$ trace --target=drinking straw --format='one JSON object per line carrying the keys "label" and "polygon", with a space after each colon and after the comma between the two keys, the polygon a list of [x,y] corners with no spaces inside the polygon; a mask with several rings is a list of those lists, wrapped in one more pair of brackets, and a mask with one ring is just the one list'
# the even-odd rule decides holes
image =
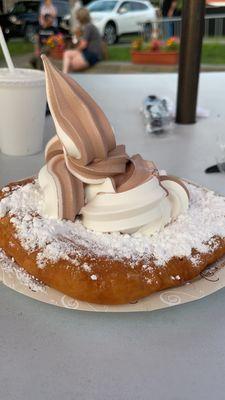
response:
{"label": "drinking straw", "polygon": [[0,27],[0,42],[1,46],[8,68],[10,72],[14,72],[15,70],[10,54],[4,37],[1,26]]}

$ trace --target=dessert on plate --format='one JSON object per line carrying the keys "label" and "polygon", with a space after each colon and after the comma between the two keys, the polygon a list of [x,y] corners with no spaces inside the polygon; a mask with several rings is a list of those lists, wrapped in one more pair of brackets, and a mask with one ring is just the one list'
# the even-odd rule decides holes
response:
{"label": "dessert on plate", "polygon": [[107,118],[99,106],[76,82],[53,67],[47,57],[43,56],[46,78],[47,98],[57,135],[50,140],[46,147],[45,156],[46,162],[36,177],[13,183],[2,189],[0,196],[0,246],[5,255],[14,260],[20,267],[43,283],[70,296],[84,301],[101,304],[122,304],[132,302],[163,289],[178,286],[198,276],[201,271],[225,254],[225,199],[207,190],[160,172],[152,161],[145,160],[138,154],[130,156],[126,152],[125,146],[116,143],[114,132]]}

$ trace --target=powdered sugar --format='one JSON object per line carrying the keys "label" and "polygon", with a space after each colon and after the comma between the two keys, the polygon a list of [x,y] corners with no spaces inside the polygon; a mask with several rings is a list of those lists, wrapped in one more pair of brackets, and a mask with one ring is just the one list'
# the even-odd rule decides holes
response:
{"label": "powdered sugar", "polygon": [[85,263],[84,264],[83,262],[82,267],[86,272],[91,272],[92,268],[89,264]]}
{"label": "powdered sugar", "polygon": [[[80,265],[79,259],[85,255],[94,260],[98,257],[121,260],[128,259],[131,263],[131,268],[135,268],[136,261],[142,260],[144,269],[152,256],[159,267],[174,256],[179,257],[189,257],[197,265],[198,259],[191,254],[194,248],[201,253],[208,252],[218,244],[212,238],[217,235],[225,238],[225,198],[219,196],[210,191],[190,185],[188,187],[190,194],[190,206],[188,212],[178,217],[176,221],[167,226],[160,232],[148,237],[138,234],[132,235],[115,233],[106,234],[88,231],[78,218],[75,223],[68,221],[56,220],[39,216],[43,199],[38,183],[36,182],[18,188],[1,200],[0,205],[0,216],[4,216],[7,212],[11,217],[11,221],[14,225],[22,246],[29,252],[37,251],[37,261],[39,266],[43,268],[48,261],[55,261],[62,259],[72,261],[75,267]],[[83,264],[84,270],[91,273],[91,262]]]}
{"label": "powdered sugar", "polygon": [[45,286],[41,284],[38,280],[30,275],[16,264],[14,260],[7,257],[5,253],[1,250],[0,251],[0,267],[5,274],[16,274],[16,277],[19,282],[30,289],[31,290],[35,292],[43,292],[46,290]]}
{"label": "powdered sugar", "polygon": [[16,215],[23,216],[23,220],[30,219],[32,214],[40,211],[42,199],[38,185],[30,183],[23,186],[14,186],[12,194],[8,195],[9,190],[8,187],[3,188],[1,192],[6,193],[6,196],[1,200],[0,205],[0,217],[3,217],[9,211],[11,215],[15,214]]}

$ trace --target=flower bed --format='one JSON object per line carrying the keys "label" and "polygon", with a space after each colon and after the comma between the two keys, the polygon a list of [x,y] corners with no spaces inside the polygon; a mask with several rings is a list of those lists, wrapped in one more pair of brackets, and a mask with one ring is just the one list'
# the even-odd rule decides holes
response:
{"label": "flower bed", "polygon": [[179,60],[179,41],[175,38],[169,38],[166,42],[162,42],[158,40],[154,40],[149,43],[144,43],[142,39],[136,39],[132,44],[131,59],[133,63],[138,64],[147,64],[170,65],[176,65]]}
{"label": "flower bed", "polygon": [[132,51],[131,54],[131,59],[134,64],[147,64],[166,65],[175,65],[178,63],[179,57],[179,53],[177,52],[151,52],[147,50],[145,51]]}

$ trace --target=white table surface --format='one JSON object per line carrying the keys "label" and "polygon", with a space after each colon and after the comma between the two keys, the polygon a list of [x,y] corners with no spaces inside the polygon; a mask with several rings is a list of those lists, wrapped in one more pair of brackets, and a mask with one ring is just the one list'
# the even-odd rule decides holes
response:
{"label": "white table surface", "polygon": [[[225,399],[225,289],[202,300],[184,305],[150,313],[118,314],[87,313],[61,309],[29,299],[1,285],[0,290],[0,400],[7,400],[145,400],[192,400]],[[225,174],[205,175],[204,168],[215,162],[217,151],[217,136],[225,133],[225,73],[211,73],[201,75],[199,104],[212,112],[210,117],[190,126],[176,126],[172,132],[158,137],[146,134],[139,111],[139,107],[144,97],[149,94],[165,95],[175,100],[177,76],[173,74],[155,75],[77,75],[77,79],[96,99],[103,107],[115,129],[118,143],[126,143],[128,152],[133,153],[141,152],[144,157],[155,161],[158,166],[170,172],[192,180],[225,194]],[[0,156],[0,174],[1,186],[9,181],[29,176],[37,172],[43,163],[43,153],[25,158]],[[54,130],[51,118],[46,118],[45,141],[53,135]]]}

